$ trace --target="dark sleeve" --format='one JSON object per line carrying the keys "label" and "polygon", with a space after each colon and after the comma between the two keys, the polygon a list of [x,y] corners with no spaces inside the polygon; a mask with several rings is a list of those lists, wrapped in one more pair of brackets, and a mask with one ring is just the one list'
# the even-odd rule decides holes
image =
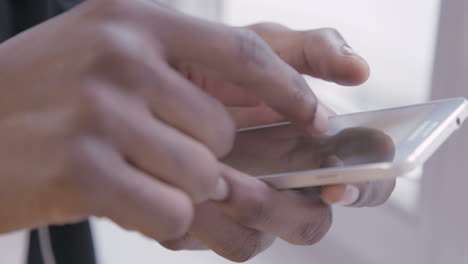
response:
{"label": "dark sleeve", "polygon": [[90,223],[86,221],[80,223],[68,225],[45,227],[30,232],[29,244],[28,249],[27,264],[47,264],[51,263],[60,264],[96,264],[95,254]]}
{"label": "dark sleeve", "polygon": [[80,3],[84,0],[0,0],[0,41],[6,40],[8,38],[57,15],[66,11]]}
{"label": "dark sleeve", "polygon": [[11,35],[12,35],[11,28],[11,21],[9,3],[5,1],[0,0],[0,42],[1,42],[5,40]]}

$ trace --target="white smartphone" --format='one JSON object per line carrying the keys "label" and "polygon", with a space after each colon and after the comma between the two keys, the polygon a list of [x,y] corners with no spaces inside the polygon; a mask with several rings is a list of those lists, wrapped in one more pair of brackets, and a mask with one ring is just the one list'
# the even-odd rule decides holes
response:
{"label": "white smartphone", "polygon": [[[333,116],[329,118],[330,129],[326,136],[332,137],[347,129],[356,128],[367,128],[380,131],[387,135],[393,141],[394,151],[391,161],[379,162],[371,161],[367,163],[364,159],[361,165],[354,162],[350,165],[344,164],[337,167],[310,169],[270,171],[255,176],[274,187],[281,189],[299,188],[333,184],[357,182],[393,178],[405,174],[422,165],[457,128],[461,125],[468,115],[468,104],[466,98],[453,98],[420,104],[344,115]],[[239,133],[249,133],[269,129],[277,129],[282,126],[293,126],[289,123],[282,123],[266,126],[242,129]],[[348,151],[348,156],[353,154]],[[354,142],[355,146],[360,143]]]}

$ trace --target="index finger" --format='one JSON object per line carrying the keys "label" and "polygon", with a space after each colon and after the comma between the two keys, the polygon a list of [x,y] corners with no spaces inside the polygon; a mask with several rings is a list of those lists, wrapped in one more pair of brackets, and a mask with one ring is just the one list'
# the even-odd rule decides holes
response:
{"label": "index finger", "polygon": [[304,128],[312,135],[321,135],[328,129],[328,120],[326,115],[317,110],[317,98],[305,81],[301,74],[278,57],[272,49],[254,32],[248,29],[231,27],[219,24],[213,23],[171,12],[168,16],[174,31],[163,33],[162,38],[163,44],[166,48],[167,55],[172,64],[177,65],[186,63],[210,69],[223,78],[242,87],[247,91],[263,101],[276,111],[297,125]]}

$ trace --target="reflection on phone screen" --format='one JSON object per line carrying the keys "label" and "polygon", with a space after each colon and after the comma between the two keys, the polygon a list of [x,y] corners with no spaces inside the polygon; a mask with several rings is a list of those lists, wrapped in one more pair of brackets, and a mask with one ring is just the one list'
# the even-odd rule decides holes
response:
{"label": "reflection on phone screen", "polygon": [[392,161],[395,151],[393,140],[388,135],[376,129],[363,127],[346,128],[333,135],[327,135],[317,138],[306,135],[292,125],[279,126],[253,130],[238,133],[233,150],[224,160],[236,168],[255,176],[269,174],[351,165],[387,161]]}
{"label": "reflection on phone screen", "polygon": [[438,124],[434,119],[435,106],[431,104],[401,108],[330,117],[330,130],[325,136],[318,138],[308,136],[290,124],[269,127],[249,130],[238,133],[233,150],[226,159],[232,165],[254,176],[261,175],[341,166],[365,164],[403,159],[409,155],[425,136],[429,134]]}

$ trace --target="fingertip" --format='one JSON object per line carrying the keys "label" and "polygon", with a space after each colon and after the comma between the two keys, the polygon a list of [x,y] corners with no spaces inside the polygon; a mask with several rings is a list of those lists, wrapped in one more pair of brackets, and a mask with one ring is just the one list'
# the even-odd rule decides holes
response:
{"label": "fingertip", "polygon": [[368,80],[370,73],[370,69],[369,65],[363,58],[347,45],[342,46],[341,56],[343,57],[342,67],[338,74],[342,75],[334,80],[336,83],[341,85],[352,86],[361,84]]}
{"label": "fingertip", "polygon": [[219,178],[219,179],[215,188],[215,190],[211,197],[212,200],[220,201],[224,200],[228,197],[229,193],[229,187],[227,183],[223,178]]}
{"label": "fingertip", "polygon": [[364,59],[360,58],[353,57],[348,59],[349,61],[346,67],[346,69],[344,73],[344,77],[341,82],[337,83],[339,84],[347,86],[354,86],[359,85],[365,82],[369,79],[370,73],[370,68],[368,64]]}
{"label": "fingertip", "polygon": [[319,104],[317,107],[313,122],[309,125],[306,128],[307,132],[311,134],[313,136],[321,136],[325,134],[328,130],[329,125],[328,116],[324,108]]}
{"label": "fingertip", "polygon": [[330,204],[334,204],[339,200],[343,193],[346,186],[347,185],[342,184],[339,184],[335,185],[331,185],[323,186],[322,190],[321,191],[321,198],[325,203]]}
{"label": "fingertip", "polygon": [[356,202],[359,198],[360,193],[359,189],[355,186],[351,185],[340,184],[338,185],[325,186],[322,190],[322,200],[326,203],[331,205],[334,204],[338,205],[347,206],[351,205]]}

